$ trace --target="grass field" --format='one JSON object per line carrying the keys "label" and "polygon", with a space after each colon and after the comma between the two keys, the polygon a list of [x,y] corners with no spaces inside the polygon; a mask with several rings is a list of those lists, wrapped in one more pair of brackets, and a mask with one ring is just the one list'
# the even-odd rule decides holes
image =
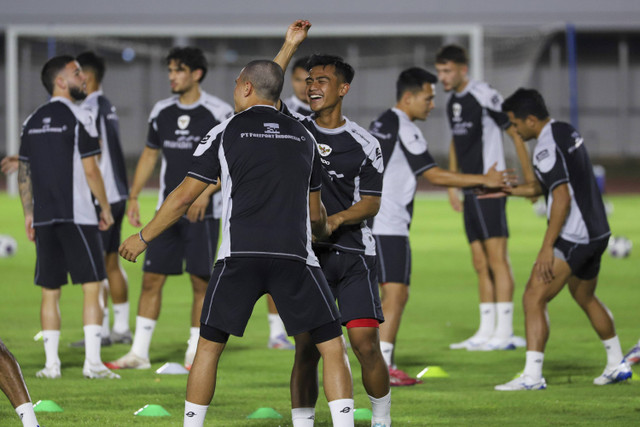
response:
{"label": "grass field", "polygon": [[[596,388],[591,380],[600,374],[605,364],[605,351],[583,314],[565,290],[550,304],[551,336],[546,352],[544,372],[549,389],[539,392],[494,392],[493,385],[507,381],[524,367],[524,351],[477,353],[448,350],[448,344],[471,336],[478,322],[476,285],[460,216],[451,210],[443,197],[426,195],[417,199],[412,230],[413,274],[410,300],[404,317],[396,353],[398,367],[414,375],[427,366],[441,366],[451,377],[427,379],[423,385],[392,389],[394,426],[459,425],[631,425],[640,423],[640,390],[637,382]],[[33,401],[54,399],[65,412],[37,414],[43,426],[66,426],[181,425],[186,376],[158,375],[153,371],[168,361],[181,362],[186,348],[191,298],[187,276],[172,278],[166,283],[163,307],[151,347],[152,371],[121,371],[122,380],[103,381],[82,379],[83,350],[68,347],[68,343],[82,338],[82,289],[70,285],[64,288],[61,305],[63,321],[60,349],[62,380],[35,379],[35,372],[44,365],[43,343],[32,338],[39,330],[39,289],[32,284],[35,253],[33,245],[26,241],[19,201],[0,194],[0,234],[11,234],[18,240],[19,250],[15,257],[0,259],[0,336],[20,362]],[[216,395],[209,410],[207,425],[226,426],[291,426],[288,383],[293,353],[266,349],[268,330],[265,302],[259,301],[243,339],[232,337],[222,358]],[[624,352],[640,337],[639,315],[640,299],[640,222],[637,218],[640,196],[617,196],[609,198],[616,208],[610,220],[614,234],[626,236],[637,244],[629,259],[615,259],[604,255],[598,294],[613,312]],[[542,238],[545,221],[534,214],[530,204],[523,200],[511,200],[508,205],[511,235],[510,252],[516,283],[515,333],[524,335],[521,295]],[[130,282],[131,326],[134,322],[141,281],[140,264],[124,263]],[[369,408],[369,403],[361,384],[358,361],[351,354],[356,408]],[[134,417],[133,412],[147,404],[161,404],[172,416],[159,418]],[[246,420],[246,416],[260,407],[271,407],[284,416],[281,420]],[[0,406],[0,426],[20,425],[7,399]],[[330,426],[330,415],[322,394],[317,405],[316,426]],[[113,360],[128,351],[128,345],[103,348],[103,360]],[[141,201],[143,214],[152,214],[156,196],[148,194]],[[124,235],[134,232],[127,224]],[[368,426],[368,422],[358,421],[356,426]]]}

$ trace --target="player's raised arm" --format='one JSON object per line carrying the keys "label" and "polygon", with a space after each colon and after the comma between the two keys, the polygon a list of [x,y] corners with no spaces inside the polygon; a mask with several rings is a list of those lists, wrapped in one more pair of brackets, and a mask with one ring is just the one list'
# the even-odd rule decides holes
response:
{"label": "player's raised arm", "polygon": [[308,31],[311,26],[310,22],[306,20],[295,20],[288,28],[286,33],[284,42],[280,50],[274,59],[275,62],[285,71],[291,59],[301,43],[306,39]]}

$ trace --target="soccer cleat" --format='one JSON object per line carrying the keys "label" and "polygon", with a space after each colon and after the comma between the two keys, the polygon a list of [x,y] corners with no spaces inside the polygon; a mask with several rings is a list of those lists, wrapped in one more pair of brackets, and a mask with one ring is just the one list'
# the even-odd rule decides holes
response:
{"label": "soccer cleat", "polygon": [[111,343],[114,344],[132,344],[132,337],[131,332],[132,331],[128,330],[126,332],[120,333],[113,331],[111,331],[110,338]]}
{"label": "soccer cleat", "polygon": [[496,337],[494,337],[489,340],[479,347],[467,350],[472,351],[492,351],[513,350],[517,347],[515,345],[512,341],[512,337],[507,338],[503,339]]}
{"label": "soccer cleat", "polygon": [[120,358],[112,362],[105,363],[106,367],[113,370],[118,369],[149,369],[151,366],[149,359],[140,357],[133,353],[129,352]]}
{"label": "soccer cleat", "polygon": [[640,362],[640,343],[639,343],[630,350],[624,358],[630,366],[638,363]]}
{"label": "soccer cleat", "polygon": [[511,343],[516,347],[514,348],[522,348],[526,347],[526,339],[522,337],[513,335],[510,339]]}
{"label": "soccer cleat", "polygon": [[389,367],[389,377],[391,386],[410,386],[423,383],[423,381],[413,378],[401,370]]}
{"label": "soccer cleat", "polygon": [[539,380],[535,380],[523,374],[516,378],[504,384],[498,385],[494,387],[495,390],[500,391],[509,391],[532,390],[542,390],[546,389],[546,382],[543,377]]}
{"label": "soccer cleat", "polygon": [[[101,347],[104,347],[111,346],[112,342],[111,338],[109,337],[102,337],[101,340]],[[85,345],[85,341],[83,338],[82,340],[76,341],[69,344],[70,347],[75,347],[77,348],[82,347],[82,349]]]}
{"label": "soccer cleat", "polygon": [[287,350],[294,350],[295,346],[288,338],[285,334],[281,334],[275,337],[270,337],[268,344],[268,348],[272,349]]}
{"label": "soccer cleat", "polygon": [[57,363],[50,366],[46,366],[41,370],[36,373],[36,377],[40,378],[44,378],[53,379],[61,378],[61,372],[60,365],[61,364]]}
{"label": "soccer cleat", "polygon": [[605,368],[604,372],[598,377],[594,379],[593,383],[596,385],[604,385],[616,383],[621,382],[627,380],[632,376],[632,372],[630,367],[628,363],[623,359],[621,363],[616,366],[612,368]]}
{"label": "soccer cleat", "polygon": [[449,348],[453,350],[460,349],[465,349],[471,351],[479,349],[482,345],[489,341],[489,337],[475,336],[475,335],[461,342],[455,343],[450,344]]}
{"label": "soccer cleat", "polygon": [[93,364],[86,360],[85,360],[83,368],[83,377],[90,379],[120,379],[120,376],[110,370],[102,363]]}

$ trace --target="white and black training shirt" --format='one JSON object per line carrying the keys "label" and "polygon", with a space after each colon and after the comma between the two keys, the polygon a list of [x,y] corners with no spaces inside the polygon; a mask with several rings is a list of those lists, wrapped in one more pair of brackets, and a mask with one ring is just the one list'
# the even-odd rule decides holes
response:
{"label": "white and black training shirt", "polygon": [[[158,209],[170,192],[174,190],[182,181],[189,170],[192,160],[192,155],[198,144],[210,130],[228,118],[233,115],[233,107],[216,97],[202,91],[199,100],[193,104],[187,105],[180,104],[178,94],[156,103],[150,115],[148,135],[146,145],[151,148],[162,150],[162,155]],[[205,212],[205,218],[220,218],[221,200],[219,193],[215,193]]]}
{"label": "white and black training shirt", "polygon": [[453,92],[450,96],[446,106],[447,116],[449,121],[459,168],[464,174],[485,174],[493,164],[497,162],[497,170],[505,170],[505,163],[502,136],[502,130],[511,126],[507,115],[501,111],[502,96],[494,89],[485,82],[470,80],[462,93]]}
{"label": "white and black training shirt", "polygon": [[379,140],[384,163],[383,188],[380,210],[373,221],[372,231],[374,235],[385,235],[408,236],[413,212],[413,206],[417,183],[417,176],[437,165],[428,150],[428,145],[421,131],[410,119],[406,113],[396,108],[392,108],[383,113],[379,118],[371,123],[369,131]]}
{"label": "white and black training shirt", "polygon": [[[329,216],[347,209],[360,200],[362,195],[375,196],[382,196],[382,174],[384,169],[382,155],[378,140],[366,130],[345,117],[345,125],[335,129],[329,129],[318,126],[312,118],[299,116],[302,124],[312,133],[316,140],[323,168],[323,181],[322,200]],[[334,231],[327,241],[314,243],[319,247],[326,247],[358,254],[375,255],[375,241],[365,220],[359,224],[342,226]]]}
{"label": "white and black training shirt", "polygon": [[128,196],[128,188],[125,162],[120,139],[119,126],[119,122],[115,107],[111,103],[103,94],[102,90],[98,90],[88,95],[81,105],[81,108],[88,110],[96,120],[96,126],[99,136],[102,151],[99,163],[100,169],[103,179],[108,202],[111,204],[126,200]]}
{"label": "white and black training shirt", "polygon": [[34,226],[40,226],[66,222],[85,225],[97,225],[98,221],[90,190],[81,159],[101,154],[94,118],[85,110],[81,109],[64,97],[52,97],[50,101],[37,109],[23,124],[19,157],[21,161],[28,162],[30,166],[34,206]]}
{"label": "white and black training shirt", "polygon": [[311,266],[319,266],[311,245],[312,237],[309,213],[309,191],[319,191],[322,186],[321,167],[314,138],[298,121],[278,111],[273,107],[258,105],[241,112],[212,129],[196,148],[188,176],[212,184],[220,177],[222,186],[222,240],[217,259],[232,257],[269,257],[290,259],[304,262]]}
{"label": "white and black training shirt", "polygon": [[551,120],[541,131],[533,153],[533,163],[535,172],[547,199],[547,217],[549,217],[553,199],[552,192],[559,184],[568,184],[571,200],[571,207],[560,234],[563,239],[576,243],[584,244],[610,236],[610,230],[601,194],[596,181],[590,159],[582,137],[572,126],[566,123]]}

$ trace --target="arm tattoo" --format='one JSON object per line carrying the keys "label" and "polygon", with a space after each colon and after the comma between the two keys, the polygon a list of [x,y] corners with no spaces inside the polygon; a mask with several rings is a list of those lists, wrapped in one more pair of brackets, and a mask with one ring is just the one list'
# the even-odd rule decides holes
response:
{"label": "arm tattoo", "polygon": [[30,165],[29,162],[19,161],[18,178],[18,183],[20,196],[23,208],[24,215],[33,215],[33,196]]}

